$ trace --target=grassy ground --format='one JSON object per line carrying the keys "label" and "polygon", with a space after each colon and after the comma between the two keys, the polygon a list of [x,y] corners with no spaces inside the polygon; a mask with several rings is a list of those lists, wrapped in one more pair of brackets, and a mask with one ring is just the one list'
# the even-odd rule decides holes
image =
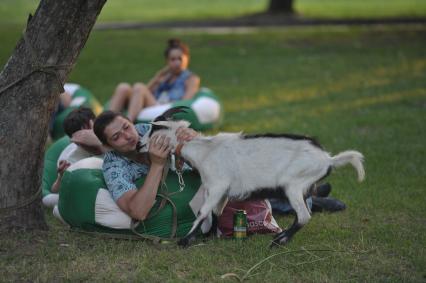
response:
{"label": "grassy ground", "polygon": [[[269,0],[217,0],[213,1],[205,0],[182,0],[178,1],[166,0],[108,0],[99,18],[99,22],[136,22],[155,22],[167,20],[187,20],[218,19],[231,18],[266,11]],[[369,18],[392,17],[408,17],[413,16],[422,17],[426,16],[426,2],[422,0],[359,0],[355,1],[341,0],[295,0],[295,9],[301,16],[319,18]],[[25,20],[28,14],[34,12],[40,0],[1,0],[0,5],[1,22],[13,23],[21,25]]]}
{"label": "grassy ground", "polygon": [[[357,185],[352,168],[341,168],[328,178],[334,187],[332,195],[344,201],[348,207],[345,212],[334,214],[315,214],[310,222],[287,247],[272,250],[268,248],[271,236],[255,236],[242,243],[229,240],[212,240],[186,250],[177,249],[174,244],[157,246],[150,243],[106,239],[88,235],[71,233],[52,217],[50,211],[45,210],[50,231],[0,235],[0,281],[116,281],[181,282],[185,281],[234,282],[236,277],[220,278],[223,274],[232,273],[255,282],[378,282],[424,282],[426,278],[425,265],[426,222],[425,185],[426,150],[424,143],[426,136],[426,26],[396,27],[309,27],[285,29],[240,29],[230,33],[209,33],[205,31],[97,31],[93,32],[69,80],[86,86],[103,102],[107,100],[117,83],[123,80],[147,80],[162,64],[162,47],[167,38],[177,36],[190,43],[193,54],[191,68],[202,76],[202,84],[213,89],[224,101],[226,115],[221,131],[302,133],[318,137],[325,148],[334,153],[351,148],[365,153],[367,181]],[[0,66],[5,64],[21,31],[21,27],[1,23]],[[280,224],[284,228],[292,222],[292,217],[276,216]],[[0,2],[0,7],[7,5],[9,0]],[[13,1],[23,5],[31,1]]]}
{"label": "grassy ground", "polygon": [[[426,209],[424,185],[426,160],[424,143],[426,136],[426,26],[379,28],[316,27],[250,30],[232,34],[211,34],[201,31],[94,31],[69,79],[90,88],[100,100],[105,101],[120,80],[145,81],[162,65],[161,52],[164,40],[176,35],[189,42],[193,52],[192,69],[201,75],[203,84],[213,89],[224,101],[226,115],[222,130],[254,132],[292,132],[317,136],[325,147],[334,153],[353,147],[366,154],[366,183],[357,184],[352,168],[338,169],[328,180],[334,185],[333,196],[342,200],[349,206],[345,212],[334,214],[317,214],[287,247],[271,250],[268,246],[271,236],[255,236],[242,243],[229,240],[214,240],[182,251],[173,245],[154,246],[149,243],[112,240],[70,233],[45,211],[51,231],[25,234],[0,235],[0,279],[7,281],[145,281],[152,282],[175,281],[234,281],[233,277],[221,278],[224,273],[234,273],[241,277],[245,275],[254,282],[262,281],[279,282],[339,282],[348,281],[425,282]],[[5,31],[0,51],[0,64],[4,63],[14,44],[16,31]],[[284,227],[291,223],[292,218],[278,216],[278,221]],[[269,256],[273,257],[248,272],[250,268]]]}

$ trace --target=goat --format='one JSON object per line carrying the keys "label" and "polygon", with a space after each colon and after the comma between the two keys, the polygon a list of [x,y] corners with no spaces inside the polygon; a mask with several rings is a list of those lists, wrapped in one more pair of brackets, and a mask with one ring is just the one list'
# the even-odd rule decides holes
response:
{"label": "goat", "polygon": [[[240,133],[223,133],[213,136],[199,136],[190,141],[180,145],[176,138],[176,130],[180,127],[188,127],[190,122],[169,120],[164,113],[154,121],[150,135],[154,133],[169,136],[171,146],[186,160],[199,171],[203,188],[207,191],[207,196],[190,231],[178,244],[185,247],[191,244],[195,239],[197,230],[201,225],[203,221],[212,212],[220,216],[228,198],[240,200],[251,198],[277,197],[287,199],[295,211],[296,215],[294,222],[289,229],[275,235],[271,246],[286,244],[311,218],[305,199],[310,189],[319,181],[328,176],[332,168],[350,164],[356,169],[360,183],[364,178],[363,155],[357,151],[345,151],[333,156],[323,150],[315,139],[304,136],[286,134],[248,135]],[[149,138],[145,138],[141,143],[149,143]],[[147,149],[148,145],[141,148]]]}

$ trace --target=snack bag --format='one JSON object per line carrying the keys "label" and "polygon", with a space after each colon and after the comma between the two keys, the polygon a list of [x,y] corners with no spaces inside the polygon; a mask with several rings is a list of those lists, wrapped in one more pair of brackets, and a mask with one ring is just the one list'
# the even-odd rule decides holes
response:
{"label": "snack bag", "polygon": [[283,230],[278,225],[272,214],[272,209],[268,200],[263,200],[234,201],[229,201],[225,207],[222,214],[218,219],[218,236],[225,237],[233,237],[233,215],[238,210],[245,210],[247,214],[247,230],[249,235],[256,233],[262,234],[273,233],[278,233]]}

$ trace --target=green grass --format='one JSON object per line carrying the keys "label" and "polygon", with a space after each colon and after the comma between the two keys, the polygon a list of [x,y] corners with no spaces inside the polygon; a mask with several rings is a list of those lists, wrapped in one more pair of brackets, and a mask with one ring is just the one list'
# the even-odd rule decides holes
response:
{"label": "green grass", "polygon": [[322,18],[366,18],[409,17],[424,17],[426,14],[426,2],[421,0],[393,0],[389,1],[385,0],[358,0],[354,1],[348,0],[323,0],[319,1],[315,0],[295,0],[295,10],[305,17]]}
{"label": "green grass", "polygon": [[[182,0],[178,1],[168,0],[108,0],[99,18],[99,22],[155,22],[169,20],[196,20],[232,18],[265,11],[268,5],[268,0]],[[426,1],[420,0],[359,0],[355,1],[345,0],[295,0],[295,10],[304,17],[323,18],[369,18],[392,17],[426,17]],[[34,13],[39,1],[35,0],[1,0],[0,5],[0,23],[23,25],[29,13]]]}
{"label": "green grass", "polygon": [[[426,26],[386,27],[315,27],[241,30],[237,33],[210,34],[204,31],[94,31],[69,79],[87,87],[104,103],[119,81],[145,81],[163,64],[161,50],[167,37],[177,36],[188,42],[193,50],[191,69],[201,75],[203,85],[210,87],[224,101],[226,116],[221,130],[226,131],[302,133],[318,137],[324,147],[333,153],[352,148],[365,153],[367,180],[361,184],[356,183],[354,171],[350,168],[338,169],[328,179],[333,185],[332,195],[344,201],[348,207],[345,212],[333,214],[315,214],[310,222],[287,247],[273,250],[267,248],[272,236],[255,236],[242,243],[229,240],[213,240],[186,250],[179,249],[172,245],[155,246],[150,243],[113,240],[69,232],[45,210],[51,231],[0,235],[0,278],[5,281],[115,281],[182,282],[186,281],[233,282],[233,278],[221,279],[224,273],[235,273],[241,277],[254,265],[269,256],[277,254],[249,274],[252,282],[425,282],[426,207],[425,203],[426,157],[426,31]],[[0,65],[5,64],[20,31],[3,29],[0,50]],[[283,228],[291,223],[292,217],[277,216],[279,222]],[[305,250],[326,250],[309,252]]]}

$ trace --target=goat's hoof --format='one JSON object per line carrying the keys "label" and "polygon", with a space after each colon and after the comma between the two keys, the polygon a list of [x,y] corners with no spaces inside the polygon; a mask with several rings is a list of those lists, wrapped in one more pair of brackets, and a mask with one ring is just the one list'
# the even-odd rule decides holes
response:
{"label": "goat's hoof", "polygon": [[270,245],[270,249],[271,248],[279,247],[279,246],[287,244],[291,239],[290,237],[284,234],[285,235],[277,235],[273,240]]}
{"label": "goat's hoof", "polygon": [[187,238],[189,237],[185,237],[181,239],[176,243],[181,247],[184,248],[188,248],[195,239],[191,237]]}

